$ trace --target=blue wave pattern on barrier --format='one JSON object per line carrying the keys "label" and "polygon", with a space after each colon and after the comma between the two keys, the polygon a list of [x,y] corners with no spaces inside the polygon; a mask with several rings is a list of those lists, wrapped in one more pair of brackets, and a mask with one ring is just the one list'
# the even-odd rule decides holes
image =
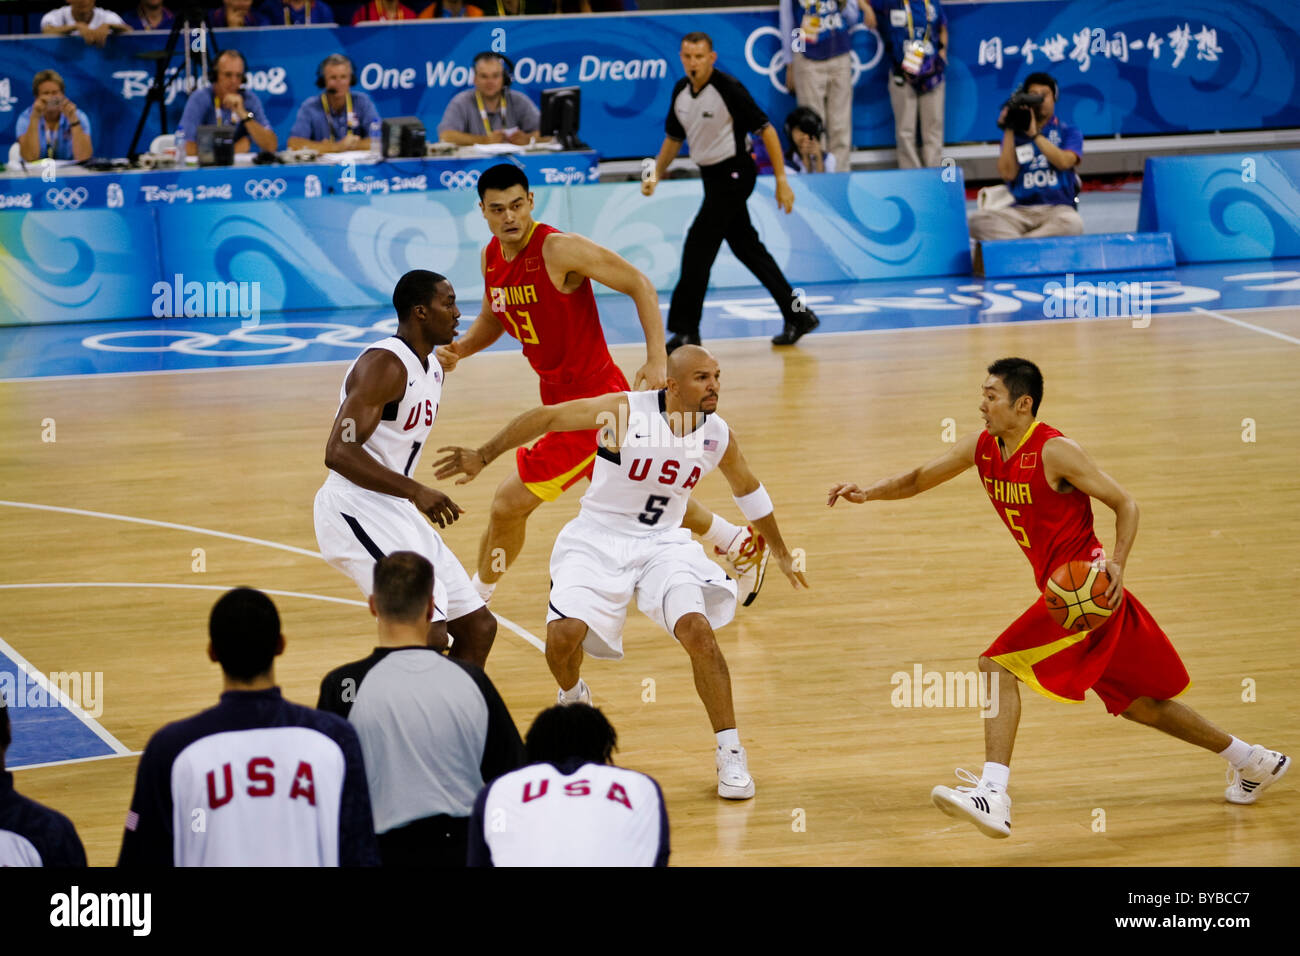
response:
{"label": "blue wave pattern on barrier", "polygon": [[1146,162],[1139,218],[1139,230],[1170,232],[1179,262],[1230,260],[1300,255],[1300,150],[1157,158]]}

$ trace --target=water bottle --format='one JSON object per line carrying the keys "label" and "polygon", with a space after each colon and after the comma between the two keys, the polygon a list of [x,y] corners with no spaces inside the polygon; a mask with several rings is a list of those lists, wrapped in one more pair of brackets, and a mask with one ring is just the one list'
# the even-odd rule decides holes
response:
{"label": "water bottle", "polygon": [[382,126],[379,120],[374,120],[369,125],[370,161],[378,163],[383,157],[383,151],[381,147]]}
{"label": "water bottle", "polygon": [[174,148],[176,160],[176,166],[179,168],[184,168],[186,164],[185,137],[185,133],[182,127],[178,127],[174,135]]}

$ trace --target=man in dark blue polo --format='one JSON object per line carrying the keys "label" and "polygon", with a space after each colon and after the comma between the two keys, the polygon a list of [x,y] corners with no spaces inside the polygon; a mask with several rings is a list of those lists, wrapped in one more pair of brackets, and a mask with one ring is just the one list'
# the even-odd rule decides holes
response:
{"label": "man in dark blue polo", "polygon": [[256,93],[242,89],[247,69],[244,56],[235,49],[227,49],[218,56],[212,66],[215,78],[211,85],[196,89],[188,98],[180,124],[185,136],[187,153],[194,156],[197,152],[196,132],[200,125],[225,125],[235,127],[235,152],[250,152],[250,140],[263,152],[275,152],[279,143]]}

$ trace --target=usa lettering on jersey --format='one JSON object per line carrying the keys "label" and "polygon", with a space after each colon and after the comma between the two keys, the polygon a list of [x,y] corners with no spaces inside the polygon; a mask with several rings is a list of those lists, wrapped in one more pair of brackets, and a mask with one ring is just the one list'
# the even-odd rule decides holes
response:
{"label": "usa lettering on jersey", "polygon": [[[525,781],[522,791],[521,800],[523,805],[546,797],[549,791],[550,779],[544,778],[534,787],[534,781]],[[585,797],[592,796],[593,792],[590,780],[583,779],[571,782],[565,785],[562,791],[565,797]],[[616,781],[611,783],[603,798],[618,803],[630,810],[634,808],[624,787]]]}
{"label": "usa lettering on jersey", "polygon": [[[250,798],[264,798],[276,796],[277,790],[274,761],[269,757],[252,757],[242,769],[239,786]],[[206,780],[209,809],[215,811],[232,802],[236,795],[235,769],[230,762],[225,762],[220,768],[206,771]],[[291,801],[301,799],[316,807],[316,792],[313,769],[309,761],[299,760],[291,778],[281,781],[279,792]]]}

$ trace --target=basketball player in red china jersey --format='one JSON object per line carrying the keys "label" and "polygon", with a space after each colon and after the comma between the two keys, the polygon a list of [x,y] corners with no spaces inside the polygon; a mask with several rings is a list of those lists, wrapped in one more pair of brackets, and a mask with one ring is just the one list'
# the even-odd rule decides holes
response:
{"label": "basketball player in red china jersey", "polygon": [[[539,377],[541,403],[549,405],[628,390],[628,381],[611,357],[600,322],[592,286],[593,280],[633,298],[645,336],[647,360],[633,377],[636,388],[660,389],[666,385],[667,358],[658,295],[650,279],[620,256],[580,235],[565,233],[531,219],[535,202],[523,170],[506,162],[484,171],[477,184],[481,209],[493,236],[480,258],[485,287],[480,314],[465,335],[437,350],[438,361],[450,373],[459,361],[488,347],[505,333],[521,342],[525,357]],[[482,538],[473,583],[483,600],[488,602],[499,579],[522,550],[528,516],[544,502],[553,501],[580,479],[592,477],[597,434],[593,431],[548,434],[515,454],[516,472],[502,482],[495,493],[487,527]],[[751,603],[760,588],[768,557],[762,538],[750,528],[734,525],[693,501],[682,522],[719,556],[742,590],[742,603]]]}
{"label": "basketball player in red china jersey", "polygon": [[[1123,569],[1135,539],[1139,512],[1135,499],[1095,464],[1081,446],[1035,417],[1044,392],[1040,369],[1026,359],[1004,358],[990,365],[979,408],[987,429],[962,439],[946,454],[921,467],[865,488],[843,482],[830,488],[828,505],[840,498],[856,503],[914,497],[975,465],[992,506],[1031,562],[1040,596],[979,658],[979,669],[997,684],[998,713],[984,717],[986,756],[982,777],[958,769],[968,786],[933,788],[932,801],[948,815],[968,820],[987,836],[1006,837],[1010,832],[1009,765],[1020,714],[1018,679],[1051,699],[1080,703],[1091,688],[1111,712],[1214,752],[1228,761],[1231,784],[1224,793],[1230,803],[1249,804],[1289,769],[1289,757],[1231,736],[1185,705],[1171,699],[1189,687],[1187,671],[1166,636],[1140,602],[1123,587]],[[1041,593],[1053,571],[1074,560],[1103,565],[1110,582],[1104,598],[1114,612],[1093,630],[1067,631],[1051,618]],[[1094,532],[1091,498],[1099,499],[1116,513],[1115,551],[1107,558]]]}

